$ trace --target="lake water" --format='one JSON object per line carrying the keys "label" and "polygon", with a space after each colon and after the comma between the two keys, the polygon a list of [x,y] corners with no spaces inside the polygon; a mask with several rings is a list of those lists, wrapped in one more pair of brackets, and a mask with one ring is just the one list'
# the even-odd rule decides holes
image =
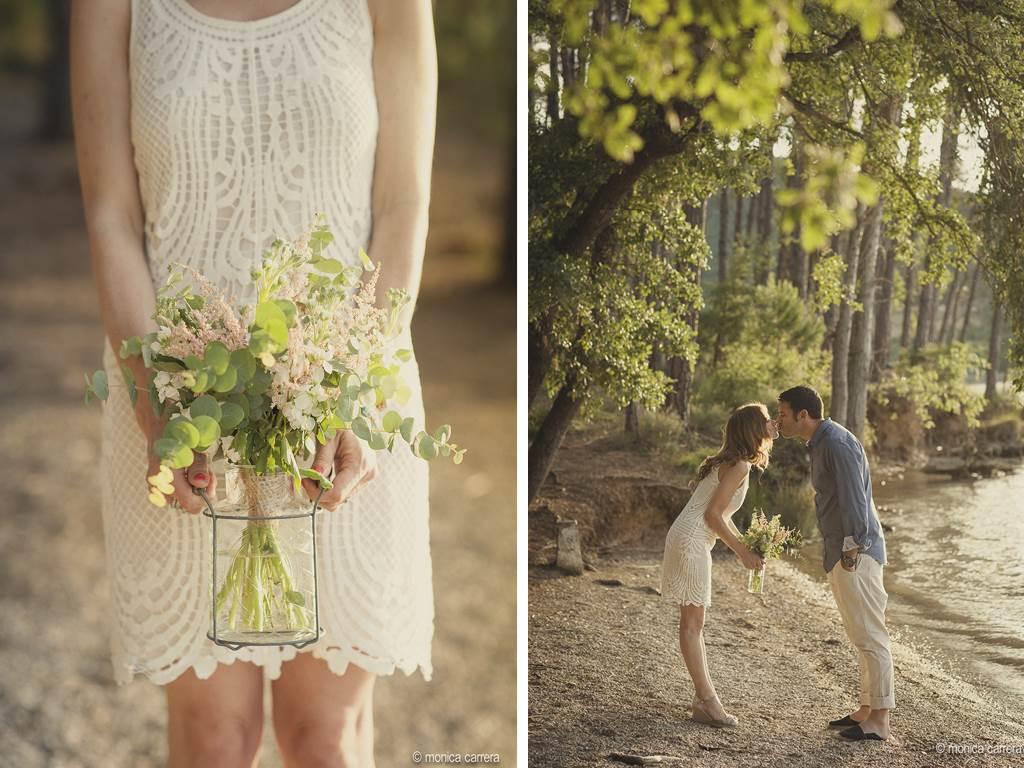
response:
{"label": "lake water", "polygon": [[[888,564],[884,583],[889,594],[888,615],[890,625],[907,629],[975,673],[976,682],[1024,696],[1024,468],[1002,477],[966,483],[914,473],[875,486],[875,499],[882,521],[895,529],[886,534]],[[819,544],[807,546],[800,567],[823,579]]]}

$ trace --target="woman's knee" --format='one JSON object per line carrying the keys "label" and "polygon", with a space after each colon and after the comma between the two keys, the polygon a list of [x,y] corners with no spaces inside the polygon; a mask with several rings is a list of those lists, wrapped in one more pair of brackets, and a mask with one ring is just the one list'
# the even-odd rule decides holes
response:
{"label": "woman's knee", "polygon": [[689,636],[696,637],[701,635],[704,627],[704,617],[703,612],[696,612],[683,610],[681,613],[680,624],[680,633]]}
{"label": "woman's knee", "polygon": [[181,764],[201,768],[209,767],[224,768],[250,768],[254,763],[260,744],[262,732],[262,719],[258,717],[219,714],[195,708],[185,713],[182,719],[182,741],[187,755]]}
{"label": "woman's knee", "polygon": [[280,721],[276,723],[277,739],[287,765],[315,768],[364,768],[373,764],[373,754],[365,754],[367,744],[372,744],[372,740],[367,739],[368,720],[362,708],[346,707],[321,718],[309,718],[292,721]]}

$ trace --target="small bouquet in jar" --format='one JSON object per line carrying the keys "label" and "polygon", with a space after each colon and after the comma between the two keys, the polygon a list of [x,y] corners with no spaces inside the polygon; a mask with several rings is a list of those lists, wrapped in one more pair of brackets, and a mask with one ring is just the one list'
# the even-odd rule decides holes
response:
{"label": "small bouquet in jar", "polygon": [[[325,253],[334,238],[320,215],[309,232],[294,241],[274,240],[253,275],[256,300],[240,307],[195,269],[183,266],[172,273],[156,297],[156,332],[124,341],[120,357],[139,356],[154,374],[148,388],[149,402],[166,427],[152,447],[161,460],[160,471],[149,478],[151,504],[162,508],[170,491],[171,470],[190,467],[197,451],[224,456],[237,471],[239,496],[248,513],[234,517],[246,521],[229,567],[214,586],[215,608],[231,626],[261,632],[279,625],[306,625],[312,619],[305,593],[296,586],[289,558],[268,519],[289,503],[289,494],[281,495],[282,481],[293,486],[292,501],[304,477],[314,479],[325,489],[331,486],[329,478],[300,464],[340,430],[349,430],[373,449],[394,451],[399,443],[407,443],[414,456],[427,461],[441,455],[461,464],[465,450],[450,441],[451,427],[446,424],[430,434],[399,411],[412,394],[402,375],[402,364],[412,359],[412,350],[399,348],[398,316],[410,299],[404,290],[388,290],[388,308],[377,307],[375,291],[380,269],[360,250],[361,265],[347,266]],[[86,398],[106,399],[109,393],[105,371],[97,371],[87,382]],[[133,406],[137,399],[137,388],[128,366],[120,366]]]}
{"label": "small bouquet in jar", "polygon": [[755,508],[750,524],[739,538],[750,549],[766,562],[760,569],[750,571],[748,578],[748,592],[758,594],[763,592],[767,560],[780,558],[783,553],[792,553],[802,545],[802,536],[799,531],[782,526],[780,515],[775,515],[769,520],[761,508]]}

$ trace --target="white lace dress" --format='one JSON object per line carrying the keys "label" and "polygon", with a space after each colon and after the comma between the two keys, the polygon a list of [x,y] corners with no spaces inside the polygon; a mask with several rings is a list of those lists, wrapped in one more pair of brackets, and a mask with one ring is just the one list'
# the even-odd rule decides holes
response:
{"label": "white lace dress", "polygon": [[[273,236],[296,237],[310,226],[315,212],[324,212],[335,236],[334,257],[357,264],[359,247],[367,247],[371,224],[371,186],[378,127],[372,67],[372,28],[365,0],[304,0],[274,16],[249,23],[205,16],[184,0],[133,0],[130,49],[131,132],[145,215],[145,244],[154,285],[162,285],[172,261],[190,264],[244,301],[253,297],[250,273]],[[145,445],[123,387],[113,387],[103,415],[102,507],[112,599],[112,653],[116,681],[127,684],[137,673],[163,685],[191,667],[201,679],[211,676],[217,663],[256,662],[276,679],[283,662],[296,656],[295,647],[248,648],[233,652],[208,641],[210,571],[209,518],[153,507],[147,501]],[[318,514],[321,641],[307,649],[341,675],[350,662],[379,675],[416,670],[430,680],[434,612],[428,521],[428,466],[400,442],[395,453],[379,452],[380,476],[335,512]],[[423,426],[424,418],[418,368],[414,357],[403,372],[414,394],[403,411]],[[112,381],[120,381],[116,356],[107,344],[103,360]]]}
{"label": "white lace dress", "polygon": [[[661,594],[664,599],[684,605],[711,606],[711,552],[718,535],[705,523],[704,514],[719,483],[718,467],[710,472],[696,487],[688,502],[672,524],[666,537],[662,569]],[[730,517],[742,506],[749,484],[749,471],[729,502],[726,515]]]}

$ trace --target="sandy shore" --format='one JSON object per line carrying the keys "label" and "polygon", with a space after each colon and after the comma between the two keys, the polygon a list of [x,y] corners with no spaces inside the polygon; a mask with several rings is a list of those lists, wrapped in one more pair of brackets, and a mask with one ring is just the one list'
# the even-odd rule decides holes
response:
{"label": "sandy shore", "polygon": [[[714,730],[688,720],[693,690],[678,650],[678,609],[659,596],[660,551],[616,551],[592,562],[597,569],[572,578],[546,566],[531,566],[529,590],[529,765],[567,768],[622,764],[612,754],[660,756],[663,764],[714,766],[886,766],[890,768],[945,766],[1019,766],[1024,764],[1024,702],[974,686],[897,635],[893,639],[898,704],[891,717],[894,736],[888,743],[847,743],[825,728],[828,720],[849,713],[858,703],[858,667],[828,588],[785,562],[772,561],[763,597],[746,593],[746,575],[731,553],[715,553],[712,602],[705,633],[712,676],[725,706],[741,720],[736,730]],[[1019,754],[953,754],[945,745],[967,745],[981,750],[1016,744]]]}

